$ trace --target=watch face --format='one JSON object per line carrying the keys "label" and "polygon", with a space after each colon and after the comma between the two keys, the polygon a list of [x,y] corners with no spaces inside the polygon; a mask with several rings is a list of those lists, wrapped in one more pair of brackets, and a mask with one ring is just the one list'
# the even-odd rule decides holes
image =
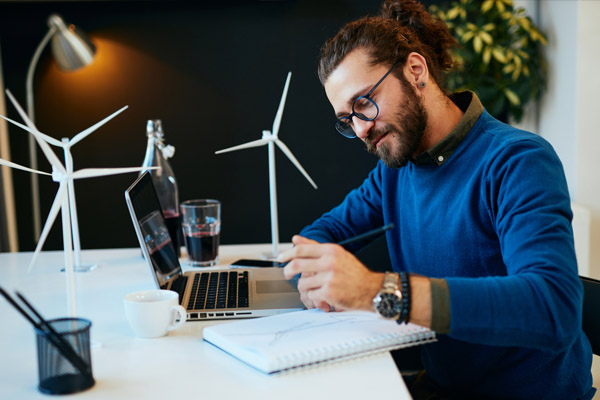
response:
{"label": "watch face", "polygon": [[380,293],[377,305],[377,312],[385,318],[397,318],[400,314],[402,304],[400,300],[396,294],[392,293]]}

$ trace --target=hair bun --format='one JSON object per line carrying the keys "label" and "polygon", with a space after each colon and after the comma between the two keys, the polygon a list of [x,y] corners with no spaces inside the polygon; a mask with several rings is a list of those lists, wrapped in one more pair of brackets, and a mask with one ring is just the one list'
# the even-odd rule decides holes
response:
{"label": "hair bun", "polygon": [[445,23],[432,15],[425,9],[424,5],[415,0],[387,0],[382,4],[380,16],[385,19],[392,19],[411,31],[418,37],[419,41],[433,50],[433,54],[437,54],[437,61],[440,67],[447,69],[451,68],[453,62],[448,50],[456,45],[456,40],[451,36]]}
{"label": "hair bun", "polygon": [[404,26],[413,30],[417,33],[422,30],[425,24],[425,21],[429,15],[422,4],[414,0],[386,0],[382,5],[380,16],[387,19],[394,19]]}

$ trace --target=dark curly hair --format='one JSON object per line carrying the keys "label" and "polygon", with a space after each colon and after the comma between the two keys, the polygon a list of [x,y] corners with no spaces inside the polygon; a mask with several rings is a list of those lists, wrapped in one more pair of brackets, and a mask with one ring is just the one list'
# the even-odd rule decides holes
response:
{"label": "dark curly hair", "polygon": [[419,53],[425,58],[431,75],[441,89],[445,92],[445,75],[452,68],[453,63],[450,51],[457,43],[450,33],[445,23],[428,13],[422,4],[414,0],[386,0],[382,5],[380,15],[373,17],[365,17],[347,24],[332,38],[327,41],[321,49],[318,71],[319,79],[323,85],[329,76],[349,53],[358,48],[365,48],[371,56],[370,62],[374,65],[381,64],[391,65],[398,61],[404,63],[411,52]]}

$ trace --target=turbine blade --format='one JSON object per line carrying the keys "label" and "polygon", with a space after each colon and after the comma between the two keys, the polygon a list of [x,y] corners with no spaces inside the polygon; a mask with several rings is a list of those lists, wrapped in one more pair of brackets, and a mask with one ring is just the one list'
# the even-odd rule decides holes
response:
{"label": "turbine blade", "polygon": [[288,147],[281,141],[277,139],[275,142],[277,145],[283,152],[288,158],[297,168],[316,190],[318,187],[294,156]]}
{"label": "turbine blade", "polygon": [[274,136],[277,137],[278,135],[280,125],[287,95],[292,73],[288,72],[286,81],[280,102],[280,104],[276,116],[274,120],[273,127],[272,131]]}
{"label": "turbine blade", "polygon": [[160,167],[126,167],[122,168],[89,168],[83,169],[76,171],[72,174],[72,179],[78,179],[96,177],[107,176],[135,172],[139,172],[153,169],[157,169]]}
{"label": "turbine blade", "polygon": [[7,95],[15,107],[22,118],[26,123],[29,128],[31,129],[30,133],[32,133],[46,157],[52,166],[53,167],[65,175],[66,171],[62,163],[43,138],[41,134],[34,124],[27,115],[13,96],[11,92],[7,89],[6,91]]}
{"label": "turbine blade", "polygon": [[79,142],[92,133],[107,122],[128,108],[128,106],[125,106],[120,109],[112,114],[88,128],[75,135],[70,141],[70,145],[72,146]]}
{"label": "turbine blade", "polygon": [[[62,146],[62,142],[43,133],[42,132],[38,132],[44,139],[47,142],[55,146],[61,147]],[[4,116],[0,115],[0,117],[13,124],[28,132],[33,133],[34,131],[25,125],[24,125]]]}
{"label": "turbine blade", "polygon": [[260,139],[255,141],[254,141],[228,148],[216,151],[215,154],[219,154],[227,152],[235,151],[243,149],[261,146],[268,143],[270,141],[267,139]]}
{"label": "turbine blade", "polygon": [[38,257],[40,252],[55,221],[59,211],[61,208],[63,198],[66,194],[67,185],[67,181],[65,180],[61,182],[50,210],[45,224],[39,239],[32,259],[30,263],[28,268],[28,272],[30,272]]}
{"label": "turbine blade", "polygon": [[1,158],[0,159],[0,165],[5,165],[5,166],[30,172],[45,175],[51,176],[53,174],[45,172],[33,169],[26,167],[20,165]]}

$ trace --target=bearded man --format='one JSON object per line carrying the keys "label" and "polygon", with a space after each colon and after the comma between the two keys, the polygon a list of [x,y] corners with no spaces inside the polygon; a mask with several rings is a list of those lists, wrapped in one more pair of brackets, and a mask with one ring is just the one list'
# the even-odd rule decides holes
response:
{"label": "bearded man", "polygon": [[[425,370],[408,386],[414,398],[592,399],[594,392],[591,373],[592,350],[581,326],[583,288],[578,276],[572,233],[570,199],[562,165],[551,145],[539,136],[513,128],[488,115],[474,92],[448,94],[444,88],[444,76],[452,66],[450,50],[456,44],[444,23],[434,18],[416,0],[385,1],[380,16],[362,18],[343,27],[321,50],[319,76],[336,115],[335,130],[347,138],[359,138],[380,161],[361,186],[349,193],[343,202],[292,238],[294,247],[280,256],[279,261],[289,261],[283,273],[289,278],[301,273],[298,285],[304,305],[330,311],[352,309],[375,310],[383,316],[432,328],[437,332],[438,342],[421,347]],[[383,273],[371,271],[353,255],[365,242],[344,248],[335,243],[392,222],[395,227],[385,233],[394,271]]]}

